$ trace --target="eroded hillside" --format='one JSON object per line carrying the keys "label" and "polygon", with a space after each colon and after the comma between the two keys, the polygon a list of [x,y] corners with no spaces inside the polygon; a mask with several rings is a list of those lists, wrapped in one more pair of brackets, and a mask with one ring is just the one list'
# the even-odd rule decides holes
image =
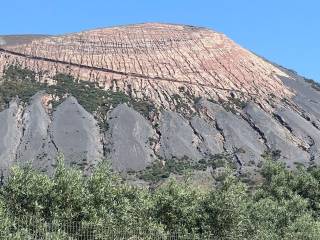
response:
{"label": "eroded hillside", "polygon": [[263,160],[267,156],[285,162],[291,169],[301,164],[309,166],[319,163],[320,127],[320,92],[317,83],[305,79],[295,73],[264,60],[239,46],[222,34],[206,29],[187,26],[160,24],[142,24],[87,31],[79,33],[33,40],[28,43],[13,45],[3,45],[0,49],[0,66],[2,74],[0,94],[0,148],[0,165],[6,171],[12,164],[31,162],[36,168],[50,172],[56,163],[54,159],[59,152],[63,153],[68,164],[78,166],[88,172],[103,158],[111,159],[114,169],[125,172],[147,181],[155,181],[173,174],[182,174],[184,170],[192,170],[198,178],[210,176],[212,169],[221,167],[221,161],[229,162],[238,173],[251,179],[255,177]]}
{"label": "eroded hillside", "polygon": [[140,98],[146,98],[160,105],[168,107],[174,103],[173,95],[180,94],[182,87],[192,95],[216,99],[227,99],[232,94],[238,97],[251,98],[262,103],[271,95],[280,99],[292,95],[291,91],[285,87],[278,76],[288,76],[277,68],[236,44],[224,35],[207,29],[187,26],[160,24],[143,24],[94,30],[72,34],[36,40],[26,44],[10,46],[4,46],[0,55],[0,67],[17,62],[41,75],[43,82],[58,73],[66,73],[80,79],[97,82],[105,89],[121,90],[127,93]]}

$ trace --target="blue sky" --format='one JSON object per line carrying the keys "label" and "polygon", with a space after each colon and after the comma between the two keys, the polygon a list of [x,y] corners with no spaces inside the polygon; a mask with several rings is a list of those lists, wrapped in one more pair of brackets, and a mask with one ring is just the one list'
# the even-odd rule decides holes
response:
{"label": "blue sky", "polygon": [[17,34],[34,33],[57,34],[80,31],[86,29],[134,23],[151,22],[180,23],[207,27],[224,33],[241,45],[281,65],[291,68],[308,77],[320,81],[320,63],[319,59],[320,53],[320,0],[256,0],[159,0],[88,0],[2,0],[0,4],[1,13],[0,28],[0,34]]}

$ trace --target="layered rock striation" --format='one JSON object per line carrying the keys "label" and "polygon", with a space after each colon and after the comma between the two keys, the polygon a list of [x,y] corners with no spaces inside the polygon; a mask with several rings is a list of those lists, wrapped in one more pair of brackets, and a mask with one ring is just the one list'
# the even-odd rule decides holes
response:
{"label": "layered rock striation", "polygon": [[0,50],[0,70],[4,68],[7,64],[18,63],[40,74],[43,81],[49,81],[56,73],[66,73],[80,79],[97,82],[104,89],[120,90],[140,98],[146,98],[162,106],[169,107],[174,104],[173,94],[180,94],[182,87],[192,95],[215,99],[227,99],[232,95],[248,99],[253,99],[265,105],[267,99],[271,95],[279,99],[293,95],[291,91],[284,85],[279,76],[288,77],[283,71],[238,45],[224,35],[207,29],[188,26],[152,23],[142,24],[92,30],[73,34],[50,37],[18,45],[3,45]]}

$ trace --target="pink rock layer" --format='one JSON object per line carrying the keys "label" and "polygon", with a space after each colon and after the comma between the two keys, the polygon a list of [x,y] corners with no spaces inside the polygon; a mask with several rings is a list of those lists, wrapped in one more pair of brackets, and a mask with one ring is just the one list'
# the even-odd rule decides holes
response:
{"label": "pink rock layer", "polygon": [[268,105],[265,101],[273,95],[276,99],[289,98],[293,93],[283,85],[278,76],[286,76],[286,74],[273,65],[238,45],[224,35],[207,29],[187,26],[152,23],[92,30],[83,32],[34,40],[30,43],[10,46],[2,46],[0,53],[0,72],[9,64],[18,63],[41,74],[41,81],[50,80],[57,73],[65,73],[70,74],[79,79],[96,82],[104,89],[120,90],[131,93],[135,97],[149,99],[162,106],[169,107],[172,102],[172,95],[187,91],[194,96],[200,96],[215,99],[226,99],[230,96],[230,92],[239,97],[254,99],[264,105]]}

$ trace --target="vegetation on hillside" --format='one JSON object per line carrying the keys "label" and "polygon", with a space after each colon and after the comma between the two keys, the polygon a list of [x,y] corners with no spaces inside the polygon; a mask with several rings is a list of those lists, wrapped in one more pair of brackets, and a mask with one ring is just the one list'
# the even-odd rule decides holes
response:
{"label": "vegetation on hillside", "polygon": [[68,96],[74,96],[83,107],[89,112],[94,114],[103,127],[105,127],[106,113],[112,108],[122,103],[126,103],[148,118],[150,113],[156,109],[150,102],[133,98],[120,91],[115,92],[108,90],[104,90],[99,88],[96,83],[92,82],[78,80],[69,75],[59,73],[52,79],[57,83],[52,85],[37,80],[38,75],[34,72],[18,65],[10,65],[4,70],[3,78],[0,82],[1,86],[0,91],[0,110],[8,106],[9,102],[13,99],[17,97],[23,102],[28,103],[33,95],[40,91],[44,91],[54,96],[53,107],[55,107],[60,103]]}
{"label": "vegetation on hillside", "polygon": [[[269,160],[264,165],[261,172],[263,179],[262,183],[256,188],[252,189],[233,175],[231,170],[226,168],[222,175],[221,183],[209,190],[201,191],[185,182],[179,184],[171,178],[167,183],[152,191],[146,189],[128,185],[115,173],[111,171],[108,164],[103,162],[97,167],[91,176],[84,176],[81,171],[65,167],[60,157],[52,178],[29,167],[14,167],[9,178],[0,191],[0,232],[6,234],[14,239],[26,239],[27,233],[37,230],[40,235],[45,233],[41,232],[42,222],[59,225],[63,223],[67,224],[76,221],[82,221],[83,227],[104,225],[111,229],[118,229],[123,232],[137,230],[160,233],[175,232],[199,236],[210,232],[218,239],[319,239],[320,233],[320,168],[299,168],[295,171],[289,171],[280,163]],[[16,228],[18,219],[29,219],[31,216],[34,220],[34,224],[26,225],[23,233]],[[77,233],[71,228],[57,229],[56,232],[47,234],[58,234],[71,237]],[[14,238],[22,234],[24,238]]]}
{"label": "vegetation on hillside", "polygon": [[10,101],[17,97],[24,102],[28,102],[35,93],[46,88],[46,86],[36,81],[35,73],[27,69],[12,65],[11,65],[4,71],[4,75],[2,81],[0,78],[0,110],[2,110],[8,106]]}
{"label": "vegetation on hillside", "polygon": [[232,154],[223,153],[219,154],[211,155],[206,158],[201,159],[197,161],[190,159],[186,156],[179,159],[175,157],[170,159],[164,160],[160,157],[158,161],[155,161],[145,169],[138,172],[132,172],[129,174],[135,174],[137,177],[146,181],[156,183],[164,179],[169,178],[171,174],[178,175],[184,175],[194,171],[206,171],[209,167],[214,170],[218,168],[223,167],[227,165],[233,169],[237,168],[233,160]]}

